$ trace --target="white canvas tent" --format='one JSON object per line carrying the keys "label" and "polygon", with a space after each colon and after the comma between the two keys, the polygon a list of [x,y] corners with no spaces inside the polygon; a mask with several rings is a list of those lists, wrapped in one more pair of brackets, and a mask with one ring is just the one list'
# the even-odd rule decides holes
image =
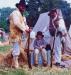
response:
{"label": "white canvas tent", "polygon": [[68,32],[68,33],[71,39],[71,24]]}
{"label": "white canvas tent", "polygon": [[40,31],[44,32],[49,24],[49,19],[48,12],[41,14],[40,15],[36,24],[35,23],[35,27],[33,29],[34,32]]}
{"label": "white canvas tent", "polygon": [[[48,15],[48,12],[44,13],[40,14],[40,15],[37,22],[36,23],[31,33],[32,33],[34,32],[36,36],[36,32],[38,31],[42,31],[44,33],[45,32],[47,32],[43,35],[48,38],[50,36],[49,29],[48,31],[49,25],[49,19],[50,19]],[[64,43],[65,47],[64,50],[65,48],[65,52],[71,54],[71,41],[66,29],[64,21],[61,10],[58,9],[57,11],[58,11],[60,19],[59,24],[61,27],[62,29],[63,27],[64,31],[68,34],[66,35],[68,36],[64,37],[65,41]],[[48,39],[46,40],[49,41]],[[32,35],[33,34],[31,34],[31,35]],[[32,44],[33,44],[33,43],[32,42]]]}

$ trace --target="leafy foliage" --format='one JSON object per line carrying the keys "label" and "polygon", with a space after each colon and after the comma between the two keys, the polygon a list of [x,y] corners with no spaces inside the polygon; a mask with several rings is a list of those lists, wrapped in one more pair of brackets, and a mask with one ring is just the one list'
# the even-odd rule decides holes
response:
{"label": "leafy foliage", "polygon": [[12,9],[8,7],[9,8],[4,8],[0,9],[0,14],[1,12],[0,19],[0,28],[3,28],[7,33],[9,30],[9,25],[8,18],[10,14],[13,10],[14,9]]}

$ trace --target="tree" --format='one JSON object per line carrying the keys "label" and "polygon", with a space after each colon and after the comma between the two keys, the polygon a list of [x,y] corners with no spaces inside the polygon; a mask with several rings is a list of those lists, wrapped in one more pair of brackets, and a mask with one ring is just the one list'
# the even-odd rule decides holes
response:
{"label": "tree", "polygon": [[[27,18],[28,19],[28,24],[30,24],[31,26],[34,26],[39,16],[39,11],[38,8],[40,7],[40,5],[41,4],[39,0],[29,0],[27,5],[28,5],[27,11],[28,11],[29,15]],[[31,22],[30,22],[31,21]],[[31,23],[31,24],[30,23]]]}
{"label": "tree", "polygon": [[0,19],[0,27],[3,28],[7,33],[9,30],[9,22],[8,18],[10,14],[14,9],[12,9],[8,7],[9,8],[4,8],[0,9],[0,14],[1,12]]}

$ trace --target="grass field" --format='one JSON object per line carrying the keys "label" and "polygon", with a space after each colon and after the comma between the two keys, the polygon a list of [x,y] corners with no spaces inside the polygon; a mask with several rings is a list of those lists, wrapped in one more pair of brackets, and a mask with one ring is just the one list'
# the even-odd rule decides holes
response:
{"label": "grass field", "polygon": [[[17,69],[6,68],[6,67],[2,69],[0,66],[0,75],[71,75],[71,69],[65,69],[57,68],[53,67],[52,69],[48,68],[40,67],[35,68],[34,66],[32,70],[29,70],[27,66],[26,65],[22,68],[17,70]],[[0,53],[4,54],[5,52],[6,54],[8,50],[9,51],[11,47],[12,46],[3,46],[5,47],[0,47]]]}
{"label": "grass field", "polygon": [[71,70],[69,69],[64,69],[54,68],[50,69],[46,68],[42,67],[44,68],[37,67],[39,68],[33,68],[32,70],[28,70],[28,68],[24,69],[26,68],[18,69],[8,69],[2,70],[1,68],[0,72],[0,75],[71,75]]}
{"label": "grass field", "polygon": [[0,75],[28,75],[23,71],[25,70],[19,69],[21,70],[16,70],[8,69],[10,70],[5,71],[7,70],[0,70]]}
{"label": "grass field", "polygon": [[1,46],[0,49],[0,53],[5,53],[11,49],[11,46]]}

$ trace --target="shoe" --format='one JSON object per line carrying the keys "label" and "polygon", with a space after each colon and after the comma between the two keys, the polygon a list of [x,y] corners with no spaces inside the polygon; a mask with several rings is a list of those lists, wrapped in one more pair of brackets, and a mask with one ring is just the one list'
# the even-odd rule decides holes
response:
{"label": "shoe", "polygon": [[19,68],[19,64],[17,63],[15,63],[15,68],[18,69]]}
{"label": "shoe", "polygon": [[14,66],[16,65],[12,66],[13,69],[19,69],[19,66]]}
{"label": "shoe", "polygon": [[60,65],[61,68],[65,68],[65,65]]}
{"label": "shoe", "polygon": [[17,65],[16,64],[15,69],[19,69],[19,66]]}
{"label": "shoe", "polygon": [[43,64],[44,67],[47,67],[47,64]]}
{"label": "shoe", "polygon": [[62,68],[65,68],[65,65],[60,65],[60,63],[55,63],[55,66]]}
{"label": "shoe", "polygon": [[55,65],[55,66],[59,67],[57,66],[60,66],[60,63],[56,62]]}
{"label": "shoe", "polygon": [[38,67],[38,64],[34,64],[35,67]]}

